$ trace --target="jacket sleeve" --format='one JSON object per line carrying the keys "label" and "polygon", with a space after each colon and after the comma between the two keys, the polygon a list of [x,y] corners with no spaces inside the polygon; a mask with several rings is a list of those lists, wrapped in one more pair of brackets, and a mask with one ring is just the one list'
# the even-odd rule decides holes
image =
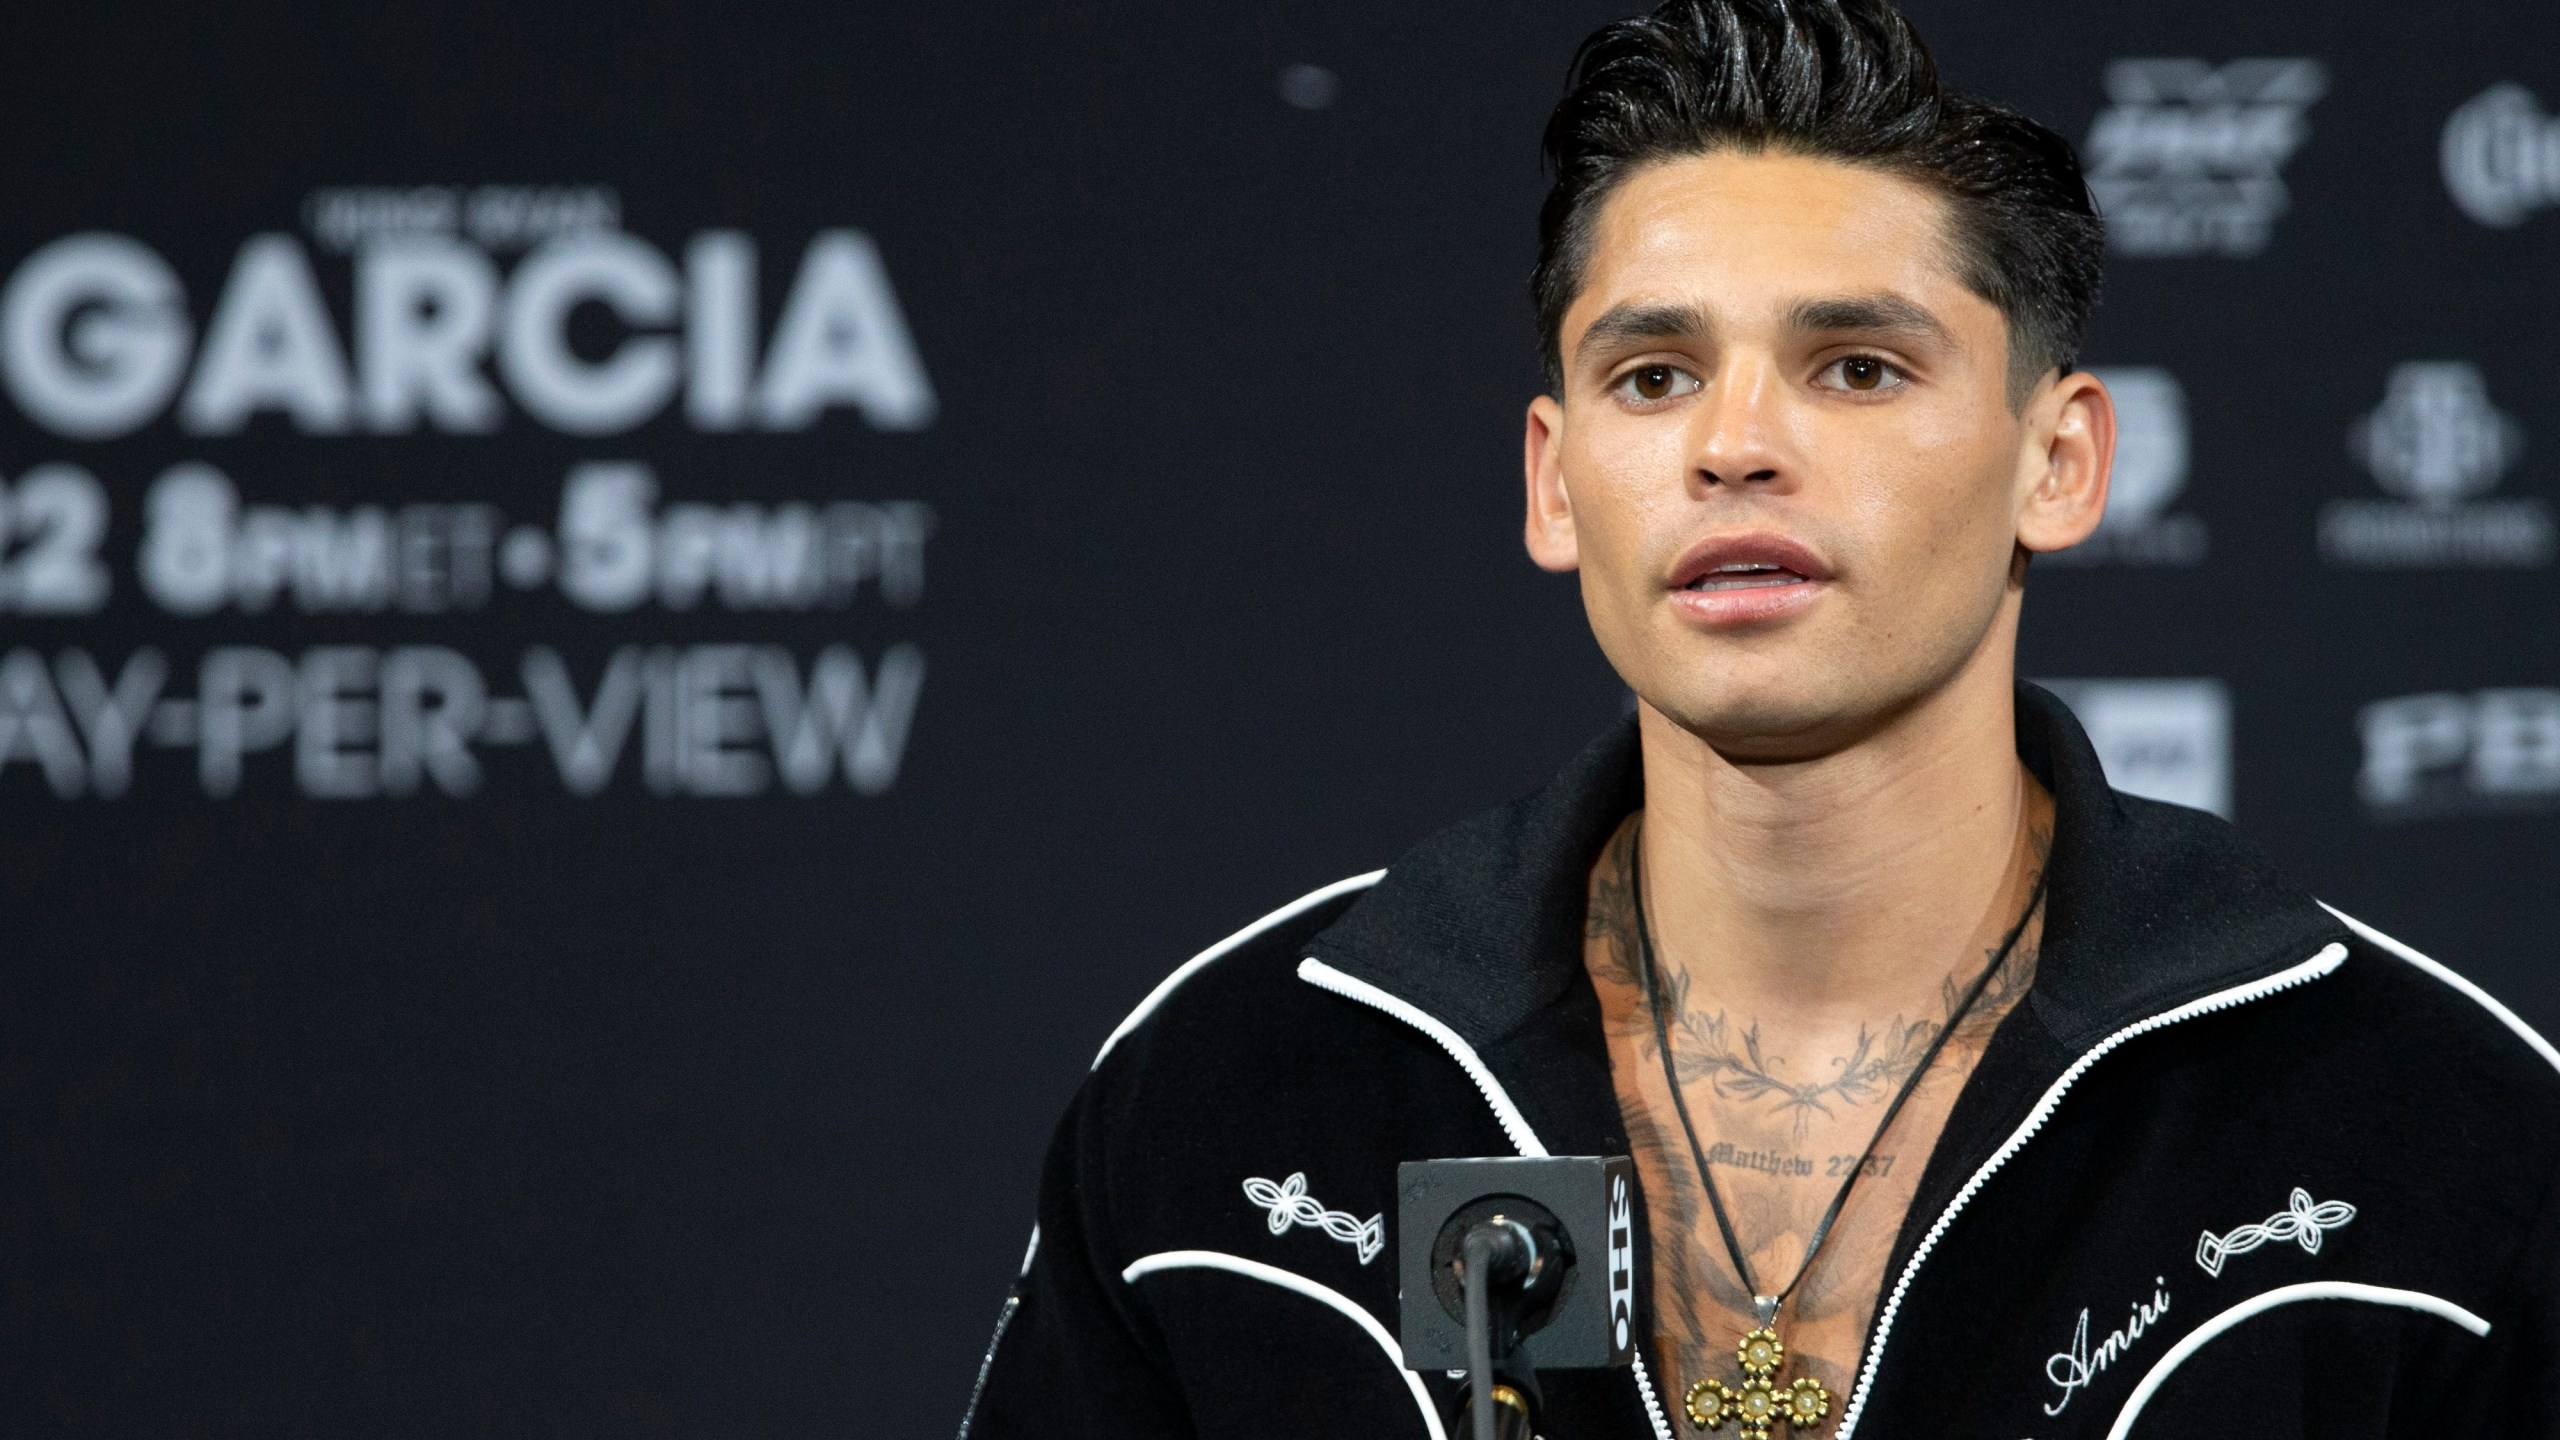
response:
{"label": "jacket sleeve", "polygon": [[2497,1435],[2510,1440],[2560,1440],[2560,1203],[2549,1193],[2525,1240],[2506,1265],[2506,1288],[2481,1316],[2492,1328],[2477,1340],[2465,1334],[2444,1340],[2471,1357],[2425,1414],[2395,1417],[2394,1435]]}
{"label": "jacket sleeve", "polygon": [[1190,1437],[1194,1431],[1153,1326],[1120,1273],[1131,1257],[1119,1256],[1110,1243],[1110,1203],[1098,1076],[1093,1076],[1062,1119],[1047,1156],[1031,1253],[1003,1308],[960,1430],[960,1440],[1014,1440],[1018,1437],[1123,1437],[1127,1440]]}

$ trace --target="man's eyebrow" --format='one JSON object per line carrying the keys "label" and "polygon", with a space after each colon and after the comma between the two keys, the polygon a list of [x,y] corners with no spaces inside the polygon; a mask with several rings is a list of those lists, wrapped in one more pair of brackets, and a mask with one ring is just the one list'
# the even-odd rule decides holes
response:
{"label": "man's eyebrow", "polygon": [[1856,333],[1878,335],[1904,335],[1946,346],[1954,344],[1953,332],[1927,309],[1900,296],[1888,293],[1801,301],[1790,309],[1787,319],[1789,328],[1800,333]]}
{"label": "man's eyebrow", "polygon": [[1624,303],[1609,308],[1590,325],[1576,343],[1575,352],[1578,357],[1598,349],[1621,346],[1631,342],[1677,338],[1702,338],[1712,334],[1713,324],[1703,310],[1695,306],[1665,303]]}

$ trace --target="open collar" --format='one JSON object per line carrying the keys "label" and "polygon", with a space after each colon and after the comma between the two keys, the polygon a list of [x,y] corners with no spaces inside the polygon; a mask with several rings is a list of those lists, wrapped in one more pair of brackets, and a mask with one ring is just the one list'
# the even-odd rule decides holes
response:
{"label": "open collar", "polygon": [[[2021,682],[2016,702],[2018,754],[2054,795],[2056,811],[2042,952],[2029,1003],[2056,1039],[2075,1049],[2145,1015],[2292,964],[2347,932],[2230,826],[2202,812],[2121,795],[2109,788],[2089,739],[2066,707],[2048,691]],[[1444,830],[1411,849],[1345,916],[1313,939],[1311,954],[1427,1010],[1479,1049],[1501,1044],[1537,1021],[1579,1016],[1587,873],[1612,831],[1643,799],[1637,732],[1632,715],[1615,723],[1539,791]]]}

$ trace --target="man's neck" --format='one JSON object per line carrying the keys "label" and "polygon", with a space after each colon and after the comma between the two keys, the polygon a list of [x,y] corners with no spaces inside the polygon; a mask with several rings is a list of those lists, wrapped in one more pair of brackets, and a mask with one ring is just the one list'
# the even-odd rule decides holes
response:
{"label": "man's neck", "polygon": [[1639,704],[1646,800],[1642,841],[1646,906],[1660,939],[1665,965],[1740,1013],[1814,1027],[1856,1021],[1933,996],[1952,967],[2005,933],[2026,903],[2050,833],[2051,802],[2016,757],[2013,695],[2004,656],[1997,674],[1963,675],[1852,745],[1816,758],[1780,764],[1735,762],[1648,705]]}

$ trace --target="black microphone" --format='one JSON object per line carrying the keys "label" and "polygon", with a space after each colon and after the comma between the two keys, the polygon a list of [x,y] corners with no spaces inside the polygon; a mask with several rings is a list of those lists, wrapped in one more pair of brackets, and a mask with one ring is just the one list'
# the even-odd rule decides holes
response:
{"label": "black microphone", "polygon": [[[1398,1167],[1400,1316],[1405,1363],[1412,1369],[1466,1370],[1460,1416],[1477,1440],[1527,1440],[1534,1432],[1539,1401],[1536,1373],[1540,1368],[1594,1368],[1628,1364],[1633,1352],[1632,1163],[1624,1157],[1539,1157],[1408,1162]],[[1578,1261],[1584,1251],[1605,1261],[1598,1276],[1586,1275]]]}

